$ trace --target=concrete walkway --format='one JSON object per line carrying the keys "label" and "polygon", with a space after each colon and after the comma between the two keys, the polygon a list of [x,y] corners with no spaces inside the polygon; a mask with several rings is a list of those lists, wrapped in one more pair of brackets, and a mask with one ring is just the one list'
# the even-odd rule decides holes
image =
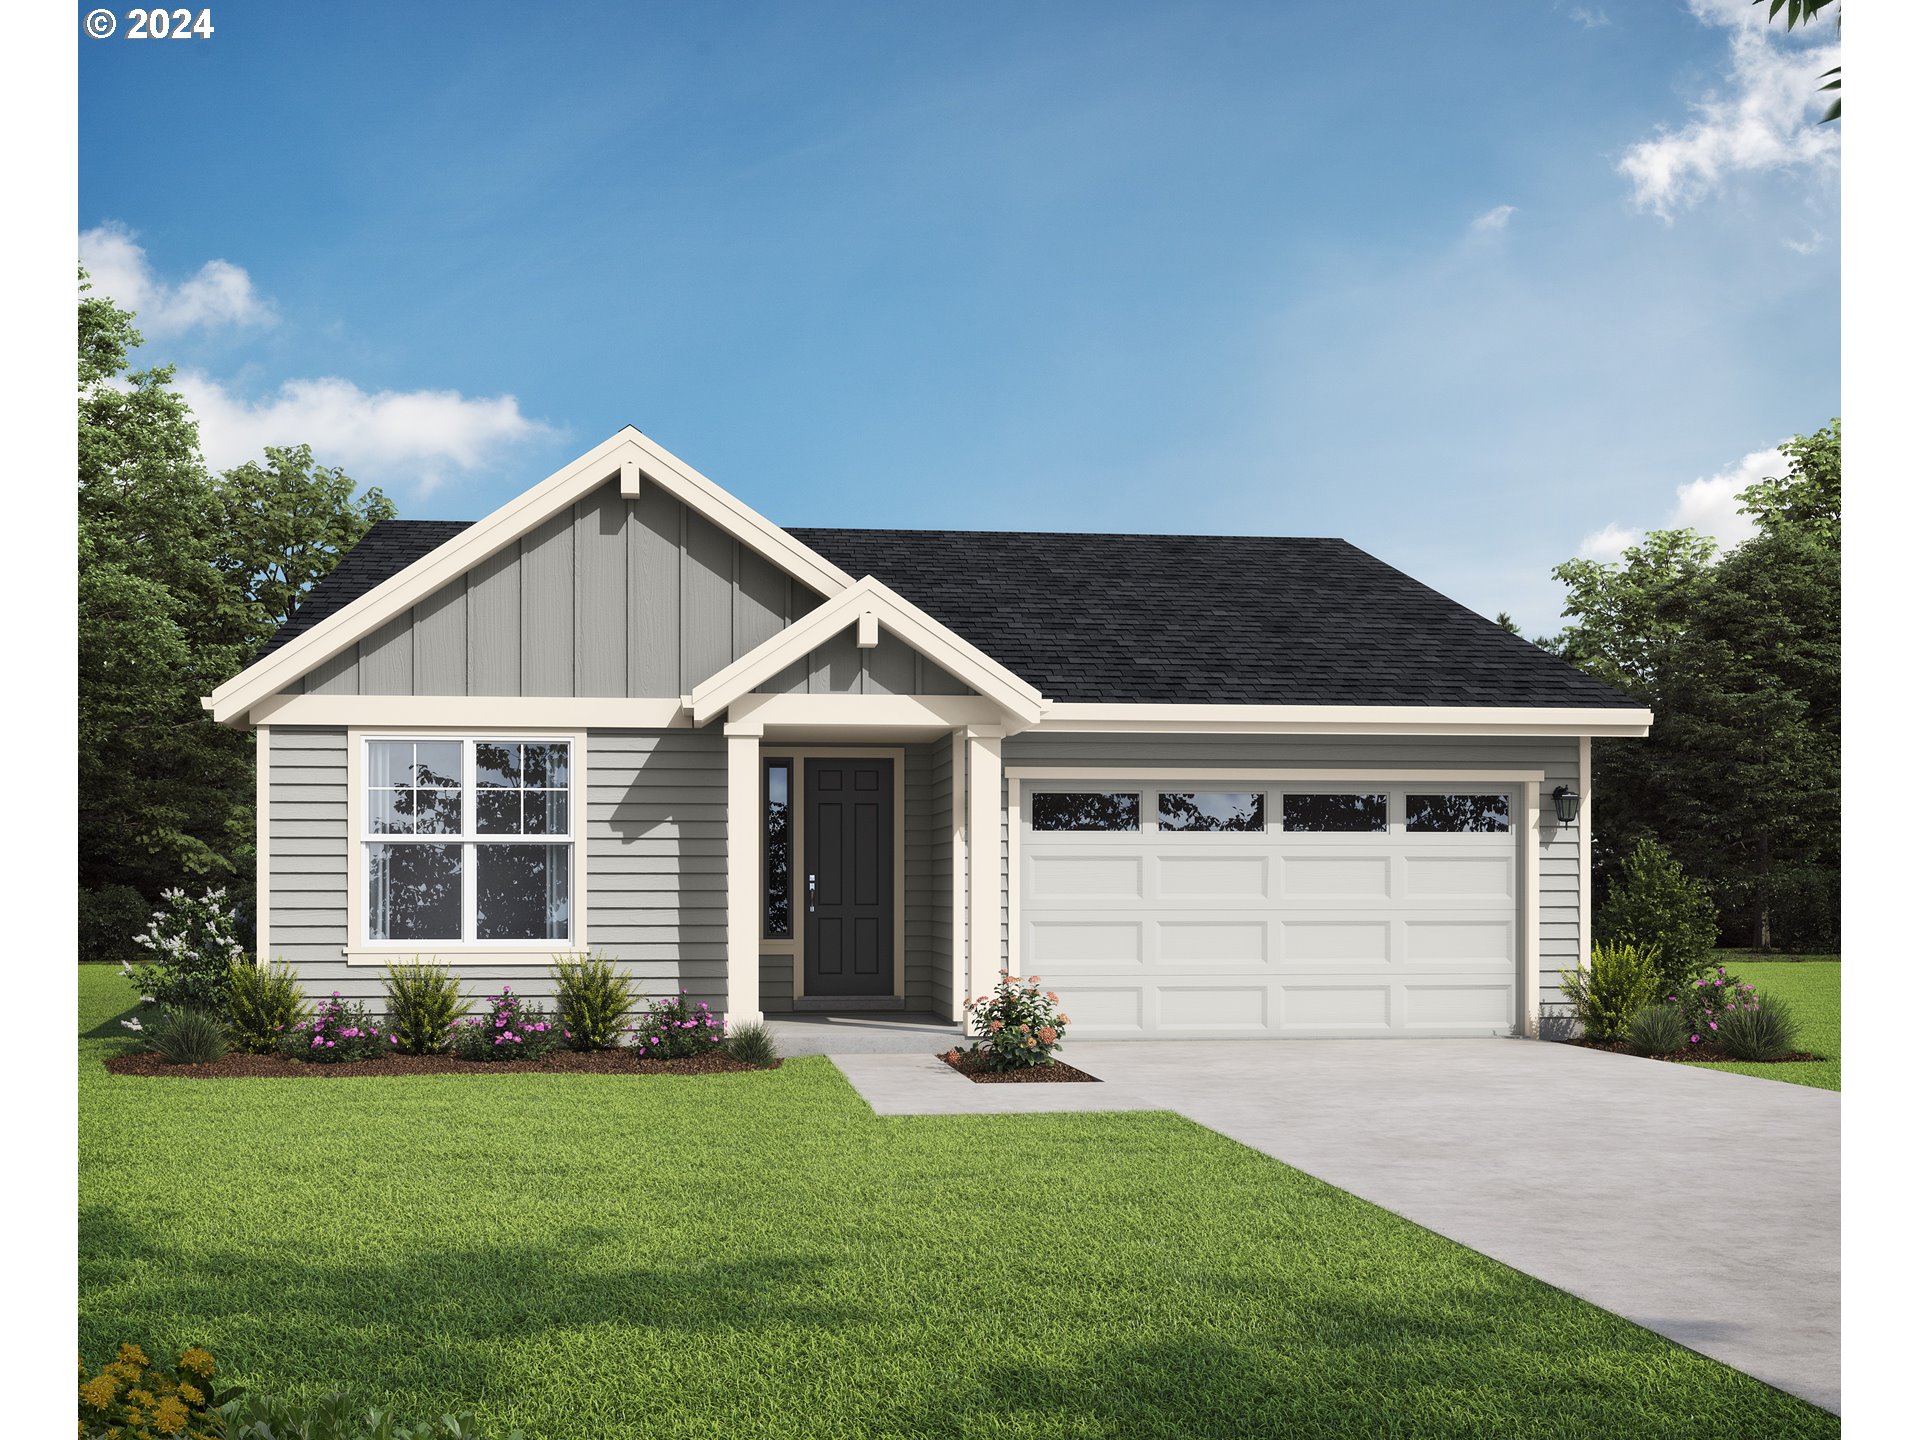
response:
{"label": "concrete walkway", "polygon": [[1824,1408],[1839,1411],[1839,1096],[1831,1091],[1558,1045],[1508,1040],[1255,1041],[1075,1043],[1066,1059],[1107,1082],[1100,1085],[974,1085],[928,1054],[832,1055],[877,1114],[990,1113],[1154,1108],[1172,1110],[1441,1234]]}

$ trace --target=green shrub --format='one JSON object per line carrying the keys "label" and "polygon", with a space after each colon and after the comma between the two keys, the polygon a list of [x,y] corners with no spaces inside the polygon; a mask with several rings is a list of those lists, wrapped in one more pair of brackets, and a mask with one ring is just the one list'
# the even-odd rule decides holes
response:
{"label": "green shrub", "polygon": [[116,1358],[92,1372],[82,1357],[78,1390],[78,1434],[81,1440],[189,1440],[226,1435],[232,1440],[240,1438],[222,1424],[216,1408],[234,1394],[233,1390],[215,1393],[211,1382],[215,1367],[212,1355],[198,1346],[183,1351],[171,1367],[152,1362],[137,1344],[121,1343]]}
{"label": "green shrub", "polygon": [[170,1064],[207,1064],[218,1060],[228,1052],[228,1042],[224,1026],[218,1018],[204,1011],[185,1009],[165,1010],[145,1026],[142,1033],[147,1047]]}
{"label": "green shrub", "polygon": [[282,1036],[308,1018],[311,1012],[292,969],[281,962],[266,967],[244,960],[234,963],[227,985],[227,1032],[234,1048],[247,1053],[271,1053],[277,1046]]}
{"label": "green shrub", "polygon": [[1643,838],[1630,850],[1595,919],[1597,940],[1603,944],[1632,946],[1653,956],[1659,982],[1670,994],[1689,984],[1709,966],[1718,937],[1717,910],[1704,885],[1685,874],[1669,853],[1655,841]]}
{"label": "green shrub", "polygon": [[125,967],[147,1002],[166,1008],[203,1010],[224,1019],[227,1002],[227,987],[233,965],[248,958],[238,937],[236,913],[227,907],[225,890],[214,889],[195,899],[179,888],[163,891],[161,907],[152,913],[146,930],[132,941],[151,958],[144,964]]}
{"label": "green shrub", "polygon": [[485,1013],[468,1017],[455,1028],[454,1051],[463,1059],[493,1062],[536,1059],[552,1051],[561,1043],[561,1031],[539,1006],[526,1003],[513,995],[506,985],[498,995],[487,998]]}
{"label": "green shrub", "polygon": [[1062,1043],[1069,1019],[1057,1010],[1058,995],[1050,991],[1042,993],[1037,975],[1024,981],[1003,969],[992,994],[965,1002],[977,1038],[970,1050],[991,1070],[1008,1070],[1053,1063],[1053,1053]]}
{"label": "green shrub", "polygon": [[636,1026],[634,1044],[647,1058],[664,1059],[687,1058],[715,1050],[726,1039],[723,1021],[712,1014],[705,1002],[693,1003],[683,991],[677,998],[652,1001]]}
{"label": "green shrub", "polygon": [[[310,1402],[250,1394],[228,1401],[221,1409],[227,1440],[490,1440],[492,1433],[479,1427],[470,1413],[444,1415],[430,1420],[408,1421],[383,1408],[359,1408],[346,1394],[335,1392]],[[525,1440],[524,1433],[516,1429],[499,1440]]]}
{"label": "green shrub", "polygon": [[725,1044],[726,1052],[731,1058],[741,1063],[762,1067],[770,1067],[780,1058],[777,1044],[769,1027],[760,1023],[750,1023],[734,1028]]}
{"label": "green shrub", "polygon": [[1773,1061],[1795,1052],[1799,1027],[1787,1004],[1776,997],[1760,993],[1751,1003],[1733,1005],[1723,1010],[1717,1021],[1719,1042],[1729,1058],[1742,1061]]}
{"label": "green shrub", "polygon": [[556,1014],[567,1047],[580,1051],[610,1049],[620,1044],[626,1031],[626,1023],[637,1005],[632,980],[603,955],[557,956],[551,973],[555,984]]}
{"label": "green shrub", "polygon": [[397,1047],[362,1005],[342,999],[336,990],[329,999],[321,1003],[311,1017],[291,1027],[282,1035],[277,1047],[287,1057],[312,1063],[333,1064],[370,1059]]}
{"label": "green shrub", "polygon": [[419,1055],[442,1053],[452,1047],[454,1029],[458,1021],[469,1013],[471,1005],[460,997],[457,979],[443,966],[421,962],[417,956],[408,964],[389,963],[384,981],[388,1026],[395,1051]]}
{"label": "green shrub", "polygon": [[1595,946],[1589,968],[1562,971],[1561,987],[1588,1039],[1599,1041],[1620,1040],[1632,1016],[1660,997],[1659,981],[1650,954],[1637,946],[1616,943]]}
{"label": "green shrub", "polygon": [[153,907],[140,891],[125,885],[108,885],[93,889],[82,889],[78,896],[78,934],[79,956],[82,961],[105,961],[128,962],[141,958],[141,950],[134,945],[134,938],[148,922]]}
{"label": "green shrub", "polygon": [[1642,1055],[1668,1055],[1687,1048],[1688,1023],[1685,1015],[1678,1005],[1660,1003],[1643,1007],[1634,1013],[1627,1027],[1627,1043],[1634,1053]]}

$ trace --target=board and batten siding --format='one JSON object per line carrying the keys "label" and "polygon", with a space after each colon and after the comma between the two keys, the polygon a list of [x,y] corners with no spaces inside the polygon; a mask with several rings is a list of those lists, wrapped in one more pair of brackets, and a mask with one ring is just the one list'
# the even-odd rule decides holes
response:
{"label": "board and batten siding", "polygon": [[[612,482],[490,557],[462,577],[304,675],[289,692],[315,694],[677,698],[820,604],[820,596],[662,490],[649,484],[631,501]],[[894,637],[884,635],[878,648],[860,650],[850,629],[762,687],[775,693],[968,694],[968,687]]]}
{"label": "board and batten siding", "polygon": [[[1328,770],[1405,769],[1449,770],[1532,769],[1542,770],[1539,874],[1539,985],[1542,1013],[1552,1013],[1561,1002],[1560,973],[1580,963],[1580,837],[1578,824],[1557,821],[1551,797],[1555,785],[1579,786],[1579,740],[1574,737],[1154,735],[1051,734],[1034,732],[1009,736],[1003,743],[1004,766],[1109,766],[1117,770],[1219,769],[1224,777],[1235,769],[1311,768]],[[1005,965],[1007,912],[1005,828],[1002,824],[1002,933],[999,965]]]}
{"label": "board and batten siding", "polygon": [[[619,963],[649,996],[672,995],[684,988],[692,999],[722,1009],[725,997],[726,772],[724,739],[716,727],[702,731],[590,731],[576,794],[582,804],[587,943]],[[382,967],[347,964],[350,884],[360,883],[357,844],[348,827],[348,736],[343,729],[274,728],[269,761],[269,953],[293,965],[308,995],[336,992],[379,1006]],[[550,998],[552,987],[544,966],[494,965],[460,959],[457,970],[464,993],[477,997],[506,985],[531,998]]]}

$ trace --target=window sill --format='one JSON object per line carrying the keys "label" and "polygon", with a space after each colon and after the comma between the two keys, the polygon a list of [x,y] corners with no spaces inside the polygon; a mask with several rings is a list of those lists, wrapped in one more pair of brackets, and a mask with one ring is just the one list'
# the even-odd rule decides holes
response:
{"label": "window sill", "polygon": [[416,959],[453,968],[550,966],[559,956],[575,956],[586,953],[583,947],[554,944],[538,949],[518,948],[486,949],[452,946],[437,951],[425,944],[417,947],[393,950],[345,949],[341,953],[349,967],[384,967],[390,964],[411,962]]}

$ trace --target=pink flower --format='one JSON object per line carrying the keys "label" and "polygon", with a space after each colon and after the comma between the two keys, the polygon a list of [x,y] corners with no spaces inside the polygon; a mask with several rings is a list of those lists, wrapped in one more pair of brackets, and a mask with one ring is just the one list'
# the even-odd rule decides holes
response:
{"label": "pink flower", "polygon": [[1710,1022],[1710,1029],[1717,1031],[1717,1022]]}
{"label": "pink flower", "polygon": [[1690,1036],[1691,1043],[1699,1044],[1701,1040],[1701,1038],[1697,1033]]}

